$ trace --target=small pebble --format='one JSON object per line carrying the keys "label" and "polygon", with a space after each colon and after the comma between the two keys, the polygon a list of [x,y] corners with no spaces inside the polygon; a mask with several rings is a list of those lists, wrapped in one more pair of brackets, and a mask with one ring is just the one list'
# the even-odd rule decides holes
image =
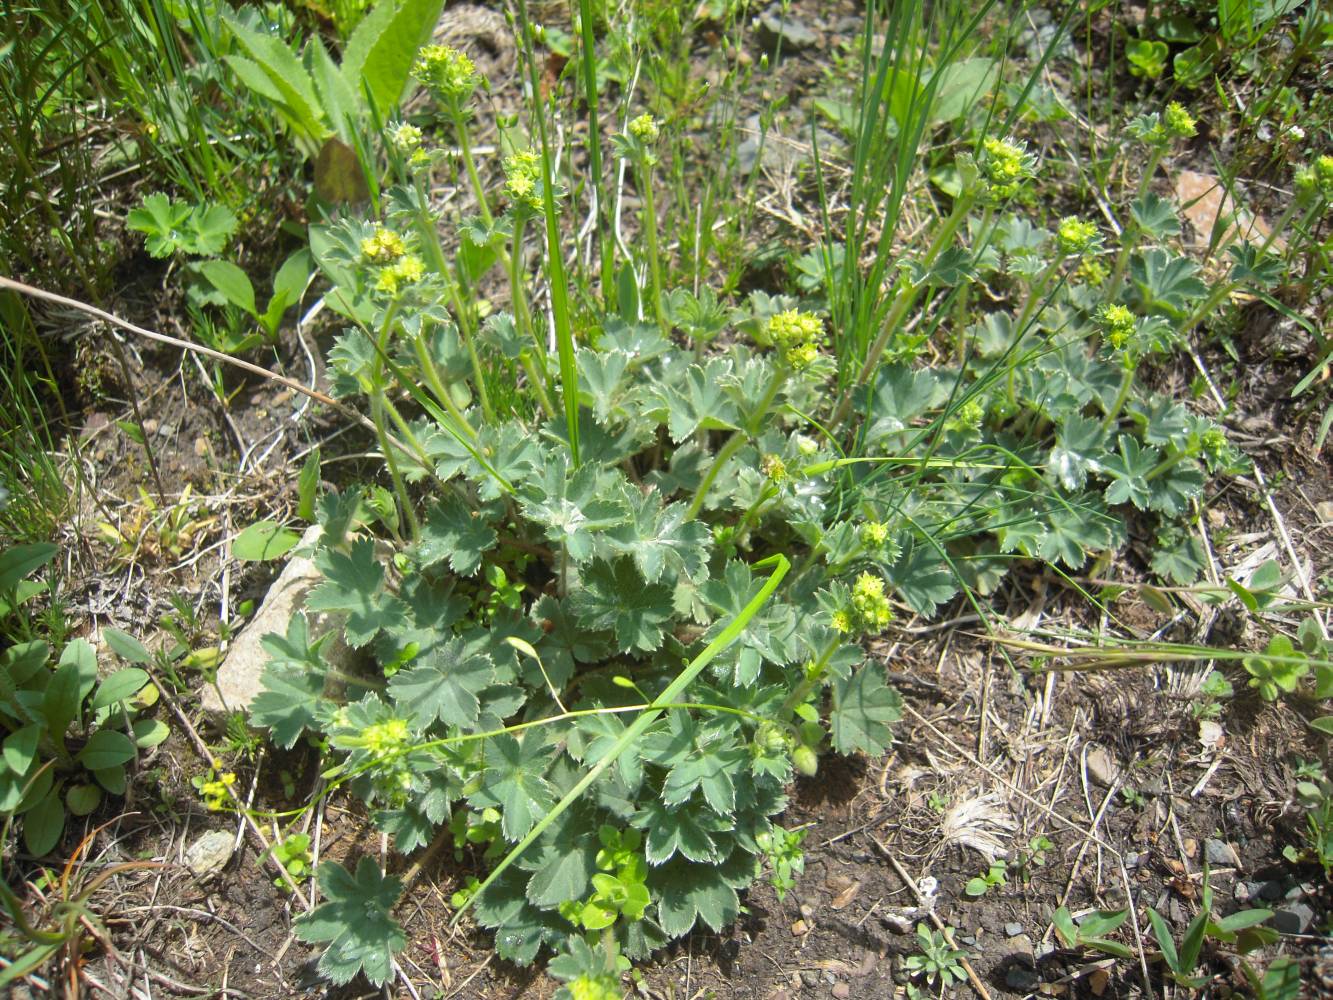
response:
{"label": "small pebble", "polygon": [[1275,911],[1272,920],[1272,926],[1282,934],[1304,934],[1311,928],[1315,919],[1315,914],[1312,908],[1303,902],[1288,903],[1285,907]]}
{"label": "small pebble", "polygon": [[1021,923],[1013,922],[1004,924],[1004,932],[1007,938],[1014,938],[1024,933],[1024,927]]}
{"label": "small pebble", "polygon": [[1205,839],[1204,844],[1204,855],[1210,865],[1220,867],[1228,867],[1241,868],[1241,862],[1234,848],[1226,842],[1214,839]]}
{"label": "small pebble", "polygon": [[832,988],[832,995],[839,1000],[847,1000],[850,996],[851,992],[850,985],[846,983],[837,983]]}
{"label": "small pebble", "polygon": [[229,861],[234,850],[235,840],[234,832],[222,830],[206,831],[185,850],[184,860],[187,867],[198,877],[203,878],[219,872]]}

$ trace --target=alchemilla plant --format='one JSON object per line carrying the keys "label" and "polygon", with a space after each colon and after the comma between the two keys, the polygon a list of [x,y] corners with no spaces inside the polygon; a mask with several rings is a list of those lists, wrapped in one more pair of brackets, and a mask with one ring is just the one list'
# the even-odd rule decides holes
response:
{"label": "alchemilla plant", "polygon": [[[873,643],[898,614],[930,614],[957,597],[989,594],[1016,563],[1035,559],[1072,574],[1143,534],[1152,540],[1151,571],[1178,585],[1194,581],[1204,556],[1189,526],[1208,475],[1242,466],[1219,427],[1146,386],[1141,374],[1238,289],[1270,286],[1281,272],[1269,246],[1235,246],[1227,272],[1207,274],[1174,247],[1176,207],[1150,190],[1152,171],[1197,124],[1178,104],[1130,124],[1148,167],[1116,234],[1089,217],[1045,218],[1023,205],[1042,163],[1021,137],[980,136],[957,159],[953,208],[924,247],[907,247],[883,283],[892,295],[873,330],[850,330],[836,245],[811,263],[803,299],[758,291],[730,303],[716,288],[674,289],[659,247],[652,192],[667,125],[635,115],[613,145],[640,184],[644,260],[624,263],[606,309],[575,324],[565,290],[559,231],[573,198],[553,172],[545,133],[504,133],[503,188],[486,190],[467,142],[469,104],[481,81],[464,55],[430,46],[416,63],[476,199],[475,215],[442,219],[427,197],[426,170],[442,158],[418,124],[391,123],[383,151],[393,181],[379,193],[378,212],[313,227],[312,254],[330,287],[325,301],[348,321],[328,357],[338,395],[361,402],[377,429],[386,482],[322,497],[314,559],[323,576],[306,610],[342,614],[344,639],[375,665],[366,677],[334,675],[301,614],[265,643],[273,656],[251,718],[285,748],[308,736],[327,746],[332,784],[356,794],[402,854],[447,836],[487,871],[453,898],[494,934],[499,956],[525,965],[546,952],[569,997],[615,996],[623,964],[697,928],[721,930],[739,915],[743,890],[765,875],[784,893],[800,870],[800,837],[779,824],[794,773],[815,774],[819,752],[881,754],[901,707]],[[402,885],[365,858],[353,871],[325,862],[316,874],[325,902],[296,924],[302,939],[328,945],[320,966],[331,979],[385,981],[406,938],[392,913]],[[509,310],[484,314],[475,290],[493,267],[509,278]],[[527,261],[539,230],[551,315],[533,305]],[[1322,196],[1328,173],[1321,160],[1303,176],[1303,206]],[[465,249],[450,258],[438,235],[454,227]],[[983,280],[998,296],[981,302],[966,289]]]}

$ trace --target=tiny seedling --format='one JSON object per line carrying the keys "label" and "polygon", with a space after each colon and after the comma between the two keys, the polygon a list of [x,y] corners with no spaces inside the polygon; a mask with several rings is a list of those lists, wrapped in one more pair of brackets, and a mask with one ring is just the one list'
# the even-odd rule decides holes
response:
{"label": "tiny seedling", "polygon": [[919,949],[918,953],[908,956],[905,963],[907,970],[913,974],[923,975],[927,981],[944,989],[956,982],[961,983],[967,976],[961,962],[966,953],[949,944],[948,931],[933,931],[921,922],[916,929]]}
{"label": "tiny seedling", "polygon": [[1008,866],[1007,862],[1003,860],[996,860],[991,862],[987,870],[979,876],[969,880],[964,887],[964,894],[971,898],[980,898],[993,888],[1005,885]]}
{"label": "tiny seedling", "polygon": [[1076,922],[1070,912],[1064,905],[1051,914],[1051,922],[1057,934],[1066,947],[1074,949],[1089,949],[1099,951],[1118,958],[1129,959],[1133,957],[1132,949],[1107,937],[1124,923],[1129,914],[1128,910],[1111,911],[1107,910],[1094,911]]}

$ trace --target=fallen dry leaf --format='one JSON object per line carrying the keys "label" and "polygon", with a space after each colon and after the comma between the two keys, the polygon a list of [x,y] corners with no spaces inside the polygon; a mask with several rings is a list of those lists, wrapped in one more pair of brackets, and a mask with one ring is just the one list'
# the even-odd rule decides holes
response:
{"label": "fallen dry leaf", "polygon": [[862,882],[856,881],[847,886],[841,891],[831,900],[830,905],[831,909],[835,910],[839,910],[843,909],[851,903],[859,892]]}

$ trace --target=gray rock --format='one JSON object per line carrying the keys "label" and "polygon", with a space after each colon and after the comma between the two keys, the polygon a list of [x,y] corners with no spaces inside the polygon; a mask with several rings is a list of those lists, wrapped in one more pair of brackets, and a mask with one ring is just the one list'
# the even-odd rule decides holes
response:
{"label": "gray rock", "polygon": [[1099,746],[1092,746],[1086,756],[1086,764],[1089,777],[1097,784],[1109,788],[1114,781],[1120,770],[1110,753],[1106,748]]}
{"label": "gray rock", "polygon": [[1272,926],[1282,934],[1305,934],[1312,926],[1315,919],[1314,910],[1304,902],[1293,902],[1275,911],[1272,920]]}
{"label": "gray rock", "polygon": [[1271,880],[1258,885],[1257,895],[1262,899],[1269,901],[1275,901],[1282,898],[1284,894],[1284,889],[1282,883],[1276,880]]}
{"label": "gray rock", "polygon": [[776,52],[780,49],[785,52],[789,52],[814,47],[820,42],[819,36],[808,26],[789,11],[784,13],[779,5],[762,12],[758,20],[758,35],[760,42],[768,52]]}
{"label": "gray rock", "polygon": [[1238,854],[1234,848],[1226,842],[1214,839],[1204,839],[1204,854],[1207,861],[1211,866],[1241,868],[1241,863]]}
{"label": "gray rock", "polygon": [[[248,711],[260,690],[260,677],[271,656],[262,648],[262,638],[271,633],[285,635],[292,616],[304,606],[306,595],[323,579],[311,558],[294,555],[275,579],[256,614],[233,640],[217,673],[217,685],[204,687],[201,698],[202,708],[216,720],[233,711]],[[332,669],[343,673],[355,673],[358,656],[345,643],[342,632],[343,617],[339,615],[308,613],[310,642],[332,631],[321,652]],[[317,525],[306,530],[297,551],[312,547],[323,529]]]}
{"label": "gray rock", "polygon": [[1004,933],[1007,938],[1014,938],[1024,933],[1024,925],[1017,922],[1012,922],[1004,924]]}
{"label": "gray rock", "polygon": [[187,867],[199,878],[206,878],[221,871],[230,859],[234,851],[236,841],[235,832],[224,830],[212,830],[204,833],[193,842],[184,852],[184,860]]}

